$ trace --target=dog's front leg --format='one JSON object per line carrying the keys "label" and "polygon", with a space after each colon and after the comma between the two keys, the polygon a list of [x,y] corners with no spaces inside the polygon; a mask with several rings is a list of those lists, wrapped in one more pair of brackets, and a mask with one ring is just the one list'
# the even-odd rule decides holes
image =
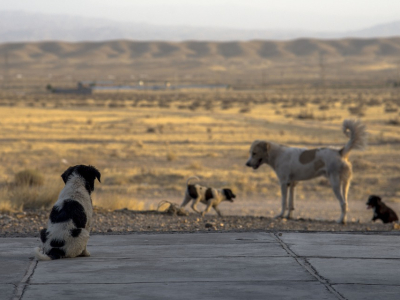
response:
{"label": "dog's front leg", "polygon": [[202,214],[201,212],[197,210],[197,207],[196,207],[199,202],[200,202],[201,198],[202,197],[199,197],[193,201],[191,206],[194,211],[200,214]]}
{"label": "dog's front leg", "polygon": [[219,217],[223,217],[222,213],[221,212],[218,208],[217,206],[213,206],[214,209],[217,213]]}
{"label": "dog's front leg", "polygon": [[289,195],[289,204],[288,211],[285,217],[288,219],[292,219],[293,217],[294,206],[295,192],[295,188],[296,184],[295,182],[291,182],[290,184]]}
{"label": "dog's front leg", "polygon": [[208,203],[206,208],[202,213],[202,217],[204,217],[206,213],[208,213],[210,210],[212,206],[213,202],[212,201],[208,201],[210,202]]}
{"label": "dog's front leg", "polygon": [[281,182],[281,198],[282,196],[281,203],[282,207],[281,209],[281,213],[274,217],[277,218],[282,218],[284,214],[286,209],[287,195],[287,187],[288,187],[286,182],[284,183]]}

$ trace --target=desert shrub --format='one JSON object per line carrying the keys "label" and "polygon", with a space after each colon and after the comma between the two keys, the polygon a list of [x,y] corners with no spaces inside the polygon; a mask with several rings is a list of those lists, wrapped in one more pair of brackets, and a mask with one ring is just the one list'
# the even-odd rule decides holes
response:
{"label": "desert shrub", "polygon": [[399,126],[400,124],[400,120],[397,116],[396,118],[390,119],[389,119],[387,123],[388,125]]}
{"label": "desert shrub", "polygon": [[43,176],[39,171],[31,169],[27,169],[22,171],[21,171],[16,174],[15,175],[14,183],[18,186],[39,186],[43,185],[44,181],[44,177]]}
{"label": "desert shrub", "polygon": [[104,183],[106,185],[114,185],[119,186],[127,184],[129,182],[129,178],[126,176],[121,174],[117,174],[119,175],[109,176],[105,178]]}
{"label": "desert shrub", "polygon": [[166,154],[166,157],[167,161],[173,161],[177,159],[177,157],[175,153],[169,152]]}
{"label": "desert shrub", "polygon": [[9,201],[12,210],[35,209],[50,207],[55,203],[62,188],[62,182],[58,182],[40,186],[32,186],[26,185],[22,186],[10,185],[8,188],[5,199],[3,197],[3,202]]}
{"label": "desert shrub", "polygon": [[226,110],[227,110],[233,107],[233,105],[232,101],[228,100],[225,100],[221,102],[221,109]]}
{"label": "desert shrub", "polygon": [[359,117],[361,117],[365,116],[366,110],[365,106],[361,105],[353,106],[348,107],[348,110],[351,115],[355,115]]}
{"label": "desert shrub", "polygon": [[188,167],[188,169],[193,170],[198,170],[202,169],[202,164],[200,162],[196,161],[192,162]]}
{"label": "desert shrub", "polygon": [[391,104],[387,104],[385,107],[385,112],[387,113],[391,113],[399,111],[397,110],[399,109],[395,106]]}
{"label": "desert shrub", "polygon": [[239,113],[247,113],[251,112],[251,108],[248,106],[244,107],[239,110]]}
{"label": "desert shrub", "polygon": [[369,106],[377,106],[381,105],[381,102],[383,102],[375,98],[371,98],[366,104]]}
{"label": "desert shrub", "polygon": [[[130,196],[126,196],[118,194],[114,192],[109,193],[105,193],[101,195],[94,198],[93,201],[94,206],[102,207],[102,208],[110,210],[119,210],[123,209],[136,210],[144,210],[145,206],[144,202],[136,200]],[[109,199],[114,199],[110,202]]]}
{"label": "desert shrub", "polygon": [[329,108],[329,105],[325,104],[321,104],[319,107],[319,110],[324,111],[325,110],[329,110],[330,106]]}
{"label": "desert shrub", "polygon": [[300,112],[297,116],[298,119],[314,119],[314,117],[315,119],[314,114],[312,110],[305,109],[307,110],[301,110]]}

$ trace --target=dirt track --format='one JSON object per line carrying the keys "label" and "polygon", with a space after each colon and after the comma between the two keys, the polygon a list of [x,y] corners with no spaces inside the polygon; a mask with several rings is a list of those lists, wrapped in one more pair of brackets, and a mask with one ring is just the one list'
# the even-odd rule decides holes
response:
{"label": "dirt track", "polygon": [[[400,226],[397,224],[383,224],[379,221],[375,223],[368,223],[350,222],[345,225],[339,225],[332,221],[325,221],[299,218],[294,220],[276,219],[265,217],[243,216],[228,216],[220,218],[213,215],[205,216],[203,219],[196,214],[190,214],[186,216],[181,216],[165,213],[150,211],[139,212],[127,210],[113,211],[108,211],[101,209],[95,209],[93,229],[92,234],[102,233],[117,234],[141,232],[190,232],[213,231],[251,231],[256,230],[279,231],[367,231],[392,231],[400,233]],[[47,221],[50,211],[36,210],[22,213],[16,213],[0,215],[0,236],[7,237],[33,236],[38,237],[38,233],[40,229],[46,226]]]}

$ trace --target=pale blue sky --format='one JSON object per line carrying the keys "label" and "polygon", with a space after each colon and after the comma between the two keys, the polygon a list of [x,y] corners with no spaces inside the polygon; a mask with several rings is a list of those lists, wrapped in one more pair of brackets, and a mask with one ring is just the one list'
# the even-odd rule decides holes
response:
{"label": "pale blue sky", "polygon": [[0,0],[0,11],[21,10],[29,12],[34,12],[50,14],[64,14],[91,17],[105,18],[118,21],[144,22],[149,24],[166,25],[180,25],[253,29],[302,29],[316,31],[344,31],[364,28],[379,24],[400,20],[400,0],[249,0],[245,1],[241,0],[144,0],[140,1],[134,0],[69,0],[65,1],[53,0]]}

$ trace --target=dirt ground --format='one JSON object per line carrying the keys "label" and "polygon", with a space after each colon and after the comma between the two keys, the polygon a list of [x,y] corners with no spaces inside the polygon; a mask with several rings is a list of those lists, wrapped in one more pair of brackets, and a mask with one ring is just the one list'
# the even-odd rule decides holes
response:
{"label": "dirt ground", "polygon": [[[339,207],[335,207],[331,212],[327,213],[327,206],[310,202],[300,205],[299,211],[307,207],[308,211],[300,211],[294,220],[280,219],[275,219],[269,216],[273,211],[264,215],[227,215],[219,218],[215,213],[210,213],[203,218],[187,209],[187,215],[178,215],[168,211],[168,206],[161,207],[160,211],[153,210],[149,211],[135,211],[124,209],[113,211],[95,207],[92,234],[123,234],[143,232],[193,232],[216,231],[331,231],[352,231],[365,232],[369,231],[386,232],[391,231],[400,233],[400,225],[396,223],[392,224],[382,224],[381,221],[373,222],[366,219],[372,217],[372,211],[361,213],[361,208],[349,213],[349,222],[345,225],[336,224],[333,218],[339,216]],[[40,229],[46,226],[50,210],[35,209],[22,212],[4,214],[0,215],[0,237],[38,237]],[[234,208],[227,209],[229,204],[224,203],[220,208],[226,214]],[[250,203],[249,210],[256,208]],[[359,206],[352,204],[349,209]],[[329,209],[333,203],[328,202]],[[242,210],[242,214],[248,214]],[[355,216],[361,217],[356,220]],[[265,212],[265,209],[258,212]]]}

